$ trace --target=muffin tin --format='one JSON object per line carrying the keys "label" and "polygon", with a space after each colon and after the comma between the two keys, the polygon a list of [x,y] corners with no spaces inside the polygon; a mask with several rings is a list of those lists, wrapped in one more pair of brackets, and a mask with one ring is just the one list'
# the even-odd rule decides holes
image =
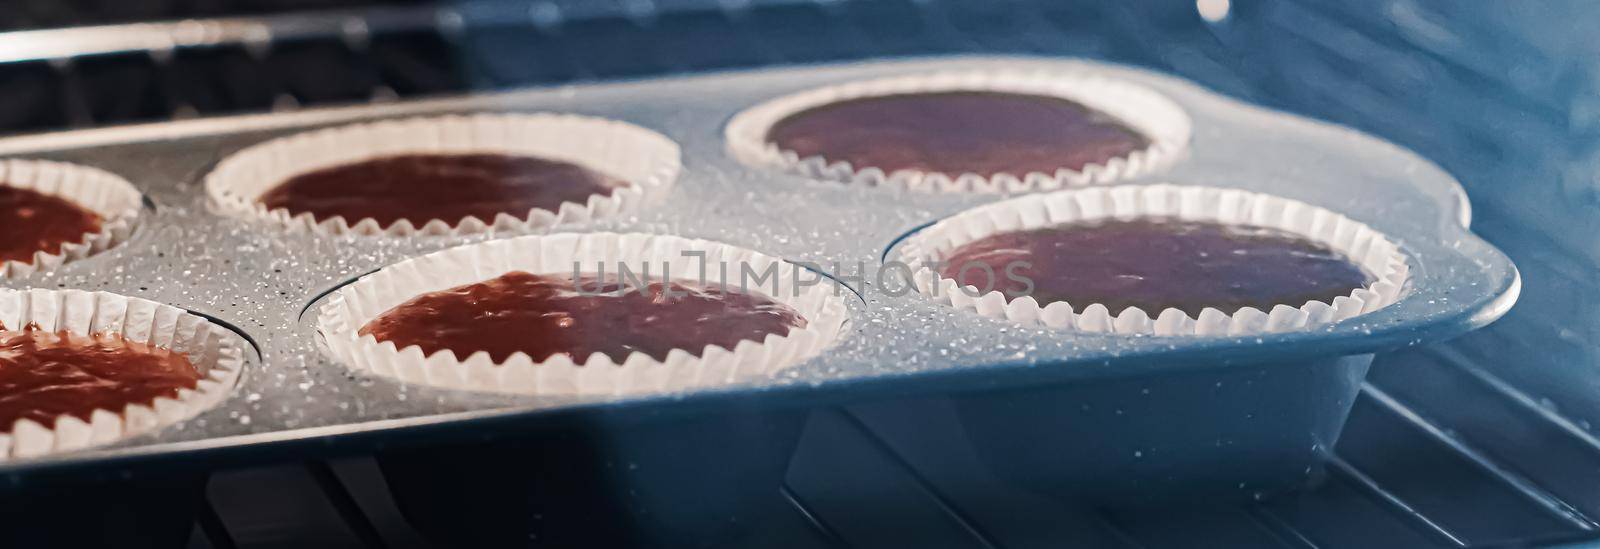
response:
{"label": "muffin tin", "polygon": [[[775,69],[540,89],[459,98],[119,127],[2,139],[0,155],[74,161],[118,173],[145,193],[149,203],[135,234],[114,249],[31,276],[1,281],[6,286],[104,290],[179,306],[231,325],[254,344],[235,393],[215,408],[182,424],[99,448],[0,463],[0,471],[22,479],[31,473],[171,458],[311,454],[482,437],[596,416],[690,414],[740,407],[775,408],[835,404],[891,395],[950,394],[997,469],[1021,462],[1018,474],[1079,487],[1084,473],[1115,477],[1125,486],[1168,485],[1202,471],[1205,483],[1254,494],[1299,475],[1336,436],[1373,353],[1452,337],[1494,321],[1514,303],[1521,281],[1506,256],[1469,232],[1470,208],[1460,185],[1437,167],[1407,151],[1360,133],[1243,104],[1175,78],[1118,65],[1061,59],[956,57]],[[849,319],[837,343],[821,355],[772,377],[677,393],[520,397],[409,386],[359,373],[329,360],[319,348],[315,313],[331,291],[374,269],[433,251],[486,239],[484,235],[389,238],[295,234],[209,212],[202,179],[226,155],[272,138],[324,126],[405,116],[474,112],[571,112],[625,121],[663,133],[682,145],[684,168],[670,194],[632,216],[574,227],[575,231],[647,232],[713,240],[820,267],[848,305]],[[982,193],[922,193],[813,179],[738,162],[725,148],[723,126],[738,112],[772,98],[821,86],[887,76],[986,68],[1087,72],[1148,86],[1184,108],[1194,125],[1186,158],[1130,181],[1239,188],[1300,200],[1366,223],[1398,243],[1412,268],[1397,303],[1353,319],[1303,330],[1236,337],[1174,337],[1064,332],[991,319],[921,298],[896,272],[875,269],[901,238],[933,221],[997,199]],[[1085,428],[1063,426],[1080,408],[1114,411]],[[1046,452],[1079,456],[1064,466],[1038,461]],[[1015,444],[1019,436],[1042,442],[1029,448]],[[1093,440],[1094,452],[1076,451]]]}

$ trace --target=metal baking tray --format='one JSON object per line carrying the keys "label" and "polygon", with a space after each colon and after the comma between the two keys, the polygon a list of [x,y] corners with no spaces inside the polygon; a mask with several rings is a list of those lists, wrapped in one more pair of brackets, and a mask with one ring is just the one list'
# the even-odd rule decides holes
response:
{"label": "metal baking tray", "polygon": [[[116,127],[0,139],[0,154],[81,162],[119,173],[145,192],[151,204],[136,235],[111,251],[33,277],[3,281],[4,286],[106,290],[184,307],[234,326],[257,347],[232,398],[191,421],[105,447],[0,464],[13,481],[99,466],[97,472],[187,462],[170,458],[206,456],[216,464],[356,451],[445,440],[470,440],[501,428],[570,420],[596,411],[688,414],[714,411],[719,405],[812,406],[897,396],[1069,386],[1095,379],[1169,377],[1230,367],[1335,360],[1450,338],[1494,321],[1515,302],[1520,283],[1516,269],[1503,254],[1468,231],[1471,211],[1460,185],[1435,165],[1407,151],[1358,132],[1244,104],[1177,78],[1112,64],[1060,59],[961,56],[745,71],[545,88],[432,100]],[[841,292],[852,317],[832,350],[769,379],[686,393],[609,397],[516,397],[438,390],[356,375],[318,351],[312,311],[328,291],[373,270],[409,257],[482,238],[325,238],[291,235],[213,214],[206,206],[201,179],[215,162],[242,147],[291,132],[356,121],[441,112],[566,111],[624,120],[664,133],[683,147],[684,171],[667,199],[633,217],[571,229],[641,231],[712,239],[795,260],[816,263],[844,281],[867,274]],[[1400,243],[1412,263],[1411,283],[1395,305],[1341,323],[1289,333],[1242,337],[1177,338],[1060,332],[990,320],[909,294],[890,295],[873,280],[874,267],[898,238],[935,220],[998,198],[992,195],[912,193],[818,181],[740,164],[725,153],[722,127],[737,111],[779,95],[820,85],[893,74],[1001,66],[1090,70],[1139,83],[1163,93],[1187,110],[1195,125],[1189,155],[1165,171],[1135,180],[1233,187],[1300,199],[1366,223]],[[1146,407],[1152,415],[1174,410]]]}

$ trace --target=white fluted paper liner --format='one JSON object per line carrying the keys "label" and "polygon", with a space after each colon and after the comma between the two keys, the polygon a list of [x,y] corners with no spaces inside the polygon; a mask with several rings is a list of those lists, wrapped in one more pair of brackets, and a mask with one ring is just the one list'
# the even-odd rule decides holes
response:
{"label": "white fluted paper liner", "polygon": [[68,261],[80,259],[109,248],[127,239],[134,229],[142,203],[142,194],[124,178],[97,168],[55,161],[20,159],[0,160],[0,185],[31,190],[39,193],[64,199],[96,213],[102,219],[99,232],[88,233],[75,242],[63,243],[59,253],[36,252],[30,261],[0,261],[0,278],[22,276],[54,268]]}
{"label": "white fluted paper liner", "polygon": [[[924,296],[990,317],[1066,330],[1154,335],[1233,335],[1290,331],[1343,320],[1387,306],[1397,300],[1409,275],[1406,259],[1397,245],[1370,227],[1329,210],[1287,198],[1234,189],[1158,184],[1087,188],[1024,196],[975,208],[936,223],[908,238],[895,256],[912,267],[914,284]],[[958,247],[994,234],[1105,219],[1126,219],[1154,217],[1280,229],[1327,245],[1375,275],[1375,281],[1327,303],[1318,301],[1278,304],[1265,311],[1247,307],[1231,313],[1206,307],[1196,319],[1173,307],[1153,314],[1133,307],[1114,314],[1104,304],[1039,303],[1028,295],[1009,300],[998,290],[985,293],[971,285],[963,287],[930,268],[930,262],[943,260]]]}
{"label": "white fluted paper liner", "polygon": [[[447,388],[501,393],[611,395],[670,391],[713,386],[767,376],[818,354],[837,338],[848,312],[828,281],[803,286],[795,283],[798,267],[759,253],[711,241],[638,233],[593,233],[525,236],[458,247],[407,260],[377,271],[335,292],[319,312],[319,328],[331,357],[351,368],[408,383]],[[619,262],[636,275],[643,271],[658,282],[665,278],[700,282],[703,263],[705,283],[760,293],[794,308],[808,323],[784,335],[770,334],[762,341],[745,340],[729,350],[718,346],[670,351],[665,361],[637,352],[618,363],[600,352],[578,361],[561,354],[537,363],[520,351],[498,364],[484,351],[461,357],[446,349],[426,357],[418,346],[403,348],[357,332],[378,315],[418,295],[491,279],[512,271],[571,276],[579,264],[579,272],[593,273],[603,264],[608,279],[616,275]],[[815,273],[805,273],[805,281],[817,281]],[[764,278],[770,268],[777,275]],[[685,253],[704,254],[703,259]]]}
{"label": "white fluted paper liner", "polygon": [[[1139,176],[1165,167],[1185,153],[1191,134],[1191,120],[1180,106],[1153,90],[1126,81],[1084,71],[1047,71],[1004,68],[943,72],[867,80],[814,89],[773,99],[737,114],[724,129],[729,153],[749,165],[776,167],[818,179],[937,192],[1017,193],[1110,182]],[[873,166],[856,166],[818,156],[800,158],[796,152],[785,150],[767,139],[771,127],[790,116],[824,105],[860,98],[954,91],[987,91],[1063,98],[1108,114],[1149,139],[1149,147],[1100,164],[1088,165],[1079,170],[1061,169],[1053,173],[1038,172],[985,176],[973,173],[957,174],[903,170],[887,173]]]}
{"label": "white fluted paper liner", "polygon": [[[659,133],[624,122],[574,115],[543,113],[511,113],[437,116],[378,121],[303,132],[254,145],[223,159],[205,179],[210,202],[224,214],[274,225],[296,232],[330,235],[351,234],[400,237],[415,235],[457,236],[490,232],[526,233],[624,215],[669,191],[681,168],[679,145]],[[299,174],[380,157],[407,154],[468,154],[472,153],[523,155],[569,162],[618,178],[629,184],[607,195],[593,194],[586,203],[566,202],[554,211],[535,208],[522,214],[502,213],[487,221],[470,216],[463,219],[399,220],[385,227],[373,219],[346,220],[341,216],[319,220],[309,213],[292,216],[286,208],[268,209],[258,198],[281,183]]]}
{"label": "white fluted paper liner", "polygon": [[130,341],[140,342],[184,354],[200,370],[201,378],[194,389],[179,389],[177,399],[161,397],[150,403],[133,403],[119,410],[96,409],[87,422],[70,415],[62,415],[50,426],[24,418],[0,433],[0,461],[69,451],[110,443],[183,421],[215,406],[228,396],[240,376],[243,363],[243,343],[235,334],[202,318],[178,308],[146,300],[102,292],[33,289],[27,290],[0,289],[0,325],[14,331],[31,325],[48,332],[64,331],[79,334],[118,334]]}

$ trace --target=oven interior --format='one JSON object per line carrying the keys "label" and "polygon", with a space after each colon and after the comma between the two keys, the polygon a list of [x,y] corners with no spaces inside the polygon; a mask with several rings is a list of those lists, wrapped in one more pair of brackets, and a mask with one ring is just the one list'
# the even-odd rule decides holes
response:
{"label": "oven interior", "polygon": [[[1107,509],[1045,500],[974,473],[971,455],[917,427],[940,412],[912,399],[810,410],[781,489],[749,515],[762,526],[727,547],[1489,547],[1558,545],[1600,539],[1600,436],[1600,376],[1596,229],[1600,227],[1600,47],[1587,37],[1600,12],[1570,1],[1531,10],[1514,3],[1460,3],[1431,0],[1148,0],[778,0],[483,1],[367,3],[332,0],[159,2],[16,2],[1,8],[0,69],[0,131],[16,134],[197,117],[734,69],[953,53],[991,53],[1084,57],[1164,70],[1246,101],[1355,127],[1417,151],[1459,177],[1472,200],[1474,230],[1512,256],[1524,276],[1520,303],[1500,322],[1448,343],[1379,355],[1322,477],[1300,492],[1243,503],[1202,502],[1158,509]],[[261,456],[212,473],[203,491],[188,547],[433,547],[401,513],[371,458],[363,455]],[[106,519],[106,528],[140,536],[138,512]],[[60,48],[22,47],[54,39]]]}

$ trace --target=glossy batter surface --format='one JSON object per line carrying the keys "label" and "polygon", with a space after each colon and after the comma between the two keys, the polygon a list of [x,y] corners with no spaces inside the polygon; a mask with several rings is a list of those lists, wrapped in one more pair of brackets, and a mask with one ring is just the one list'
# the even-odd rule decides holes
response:
{"label": "glossy batter surface", "polygon": [[[1276,303],[1298,307],[1311,300],[1330,302],[1374,281],[1373,276],[1329,246],[1277,229],[1158,219],[1075,224],[993,235],[958,247],[940,269],[942,276],[983,289],[1001,290],[1011,296],[1032,295],[1041,305],[1066,300],[1077,312],[1094,303],[1105,304],[1114,316],[1129,307],[1137,307],[1154,317],[1167,308],[1177,308],[1195,317],[1207,306],[1229,313],[1248,306],[1267,312]],[[1030,279],[1034,287],[1027,292],[1027,284],[1015,279]]]}
{"label": "glossy batter surface", "polygon": [[6,331],[0,327],[0,432],[9,432],[18,419],[30,419],[52,428],[57,418],[68,414],[88,422],[94,409],[104,409],[119,413],[129,404],[151,404],[156,397],[177,398],[179,388],[194,388],[201,375],[185,355],[112,335],[89,335],[34,330]]}
{"label": "glossy batter surface", "polygon": [[319,220],[342,216],[352,224],[369,217],[385,226],[404,218],[419,226],[434,218],[453,224],[469,216],[491,223],[499,212],[523,219],[534,208],[557,211],[563,202],[587,203],[591,195],[609,195],[626,182],[575,164],[533,157],[492,154],[396,155],[322,169],[295,176],[264,193],[258,200],[269,209],[285,208],[293,215],[309,213]]}
{"label": "glossy batter surface", "polygon": [[1109,115],[1069,100],[1054,97],[988,92],[944,92],[884,96],[841,101],[797,113],[778,122],[770,129],[766,140],[803,158],[820,155],[831,162],[848,161],[856,170],[872,166],[890,172],[906,169],[955,175],[974,173],[987,177],[1002,172],[1020,177],[1033,172],[1052,174],[1063,168],[1077,170],[1149,147],[1150,140]]}
{"label": "glossy batter surface", "polygon": [[101,228],[101,218],[89,210],[67,200],[26,189],[0,185],[0,261],[15,261],[31,263],[36,252],[43,251],[52,254],[59,254],[63,243],[81,242],[86,234],[98,232]]}
{"label": "glossy batter surface", "polygon": [[476,352],[485,350],[498,363],[520,350],[537,362],[562,353],[581,363],[594,353],[604,353],[619,363],[635,351],[663,360],[672,349],[683,349],[697,355],[708,344],[731,349],[744,340],[762,341],[769,333],[783,335],[807,322],[793,308],[762,295],[683,281],[651,282],[646,289],[589,276],[578,279],[582,292],[570,276],[535,275],[525,272],[512,272],[487,281],[420,295],[374,318],[358,333],[393,342],[400,348],[418,344],[427,355],[447,348],[463,359]]}

